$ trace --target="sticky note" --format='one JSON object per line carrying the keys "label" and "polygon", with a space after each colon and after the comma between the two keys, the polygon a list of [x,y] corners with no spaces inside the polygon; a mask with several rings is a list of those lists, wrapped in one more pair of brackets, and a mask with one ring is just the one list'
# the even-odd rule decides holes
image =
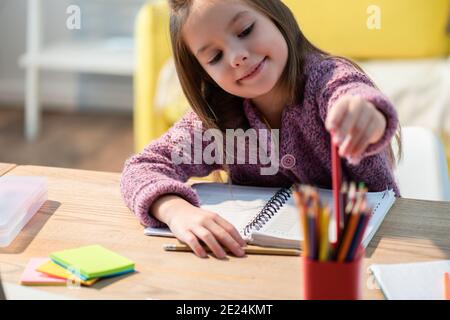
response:
{"label": "sticky note", "polygon": [[41,285],[54,286],[66,286],[66,279],[59,278],[55,277],[36,271],[37,267],[50,260],[47,258],[31,258],[26,267],[20,279],[20,284],[30,286],[37,286]]}
{"label": "sticky note", "polygon": [[94,278],[109,277],[123,274],[133,272],[135,266],[134,262],[122,256],[99,245],[91,245],[72,249],[55,252],[50,255],[52,261],[63,267],[83,280],[89,280]]}
{"label": "sticky note", "polygon": [[90,280],[86,280],[86,281],[79,278],[62,267],[55,263],[49,259],[47,259],[47,261],[43,264],[37,268],[37,271],[52,276],[65,279],[71,279],[75,281],[79,281],[80,284],[86,286],[90,286],[92,285],[99,280],[98,278],[94,278]]}

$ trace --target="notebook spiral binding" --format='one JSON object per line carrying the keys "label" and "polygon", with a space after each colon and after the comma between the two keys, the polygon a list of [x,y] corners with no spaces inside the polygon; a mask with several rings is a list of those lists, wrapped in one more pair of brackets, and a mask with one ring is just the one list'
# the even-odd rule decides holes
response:
{"label": "notebook spiral binding", "polygon": [[278,211],[287,201],[291,197],[292,193],[292,187],[287,188],[282,188],[275,193],[267,202],[261,210],[252,220],[252,221],[245,226],[243,232],[245,236],[249,235],[253,230],[260,230],[269,219],[275,215]]}

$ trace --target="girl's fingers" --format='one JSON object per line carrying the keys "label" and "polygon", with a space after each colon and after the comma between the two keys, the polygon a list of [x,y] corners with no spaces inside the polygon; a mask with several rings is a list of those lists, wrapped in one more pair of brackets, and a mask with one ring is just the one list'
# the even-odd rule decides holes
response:
{"label": "girl's fingers", "polygon": [[222,227],[218,224],[217,224],[213,222],[212,223],[206,226],[212,233],[217,240],[223,245],[227,248],[236,256],[240,257],[245,255],[244,251],[237,241]]}
{"label": "girl's fingers", "polygon": [[369,102],[367,102],[360,97],[345,97],[341,99],[331,108],[326,121],[326,128],[333,133],[333,141],[339,145],[339,153],[341,157],[346,157],[354,159],[360,158],[371,142],[371,138],[376,139],[377,135],[376,132],[378,123],[373,110],[377,109]]}
{"label": "girl's fingers", "polygon": [[352,135],[355,129],[355,125],[356,125],[358,120],[361,116],[363,113],[364,109],[360,100],[355,98],[355,99],[350,102],[349,109],[344,120],[342,121],[341,126],[338,131],[339,135],[343,137],[345,137],[349,135]]}
{"label": "girl's fingers", "polygon": [[205,250],[201,244],[199,242],[197,238],[192,232],[188,231],[179,239],[181,240],[185,243],[193,250],[196,255],[202,258],[206,258],[207,254]]}
{"label": "girl's fingers", "polygon": [[200,226],[192,230],[193,233],[199,238],[210,248],[212,252],[217,258],[222,259],[226,257],[226,254],[224,250],[218,242],[214,236],[211,231],[210,231],[204,227]]}
{"label": "girl's fingers", "polygon": [[241,246],[245,246],[246,244],[245,240],[242,237],[236,228],[230,223],[226,220],[220,216],[217,216],[214,220],[216,223],[220,225],[223,229],[230,234],[237,243]]}
{"label": "girl's fingers", "polygon": [[343,141],[339,147],[339,154],[341,157],[345,157],[347,153],[346,154],[349,145],[351,142],[352,138],[349,134]]}
{"label": "girl's fingers", "polygon": [[373,119],[373,112],[363,112],[355,122],[350,134],[351,138],[352,138],[345,152],[347,155],[354,156],[355,151],[360,145],[362,140],[367,134],[369,129],[368,127],[370,123]]}
{"label": "girl's fingers", "polygon": [[348,109],[349,99],[348,97],[344,97],[340,99],[339,99],[330,109],[325,123],[326,129],[330,131],[340,127],[340,125],[346,114]]}
{"label": "girl's fingers", "polygon": [[374,130],[375,125],[375,121],[370,121],[368,125],[367,124],[367,129],[365,133],[360,139],[357,144],[357,148],[355,148],[353,152],[355,158],[356,157],[361,157],[361,156],[367,149],[370,144],[370,138]]}

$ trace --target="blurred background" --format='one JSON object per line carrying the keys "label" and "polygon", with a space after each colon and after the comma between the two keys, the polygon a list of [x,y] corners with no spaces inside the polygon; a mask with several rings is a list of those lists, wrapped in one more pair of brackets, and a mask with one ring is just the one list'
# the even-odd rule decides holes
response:
{"label": "blurred background", "polygon": [[[132,114],[133,110],[134,26],[136,15],[146,0],[43,0],[39,1],[15,0],[0,0],[0,162],[6,162],[112,171],[120,171],[124,161],[133,151]],[[77,8],[79,8],[79,27],[77,23]],[[29,117],[26,122],[26,109]]]}
{"label": "blurred background", "polygon": [[[168,13],[166,0],[0,0],[0,162],[40,165],[109,171],[121,171],[125,160],[164,132],[189,109],[179,87],[171,58],[168,34]],[[409,159],[416,158],[416,167],[422,160],[421,150],[427,150],[433,172],[448,182],[448,161],[450,154],[450,0],[340,0],[283,0],[292,10],[303,31],[312,42],[330,53],[344,55],[357,61],[395,105],[403,128],[417,127],[432,135],[425,139],[422,131],[406,132],[413,151],[409,151]]]}

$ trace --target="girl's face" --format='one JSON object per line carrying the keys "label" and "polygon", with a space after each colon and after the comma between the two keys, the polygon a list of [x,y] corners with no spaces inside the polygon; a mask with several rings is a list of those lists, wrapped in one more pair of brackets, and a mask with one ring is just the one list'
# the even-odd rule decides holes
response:
{"label": "girl's face", "polygon": [[224,90],[233,95],[251,99],[262,96],[272,91],[280,78],[287,63],[288,53],[287,44],[282,34],[270,19],[239,0],[195,0],[192,5],[190,14],[182,30],[184,40],[192,53],[212,79]]}

